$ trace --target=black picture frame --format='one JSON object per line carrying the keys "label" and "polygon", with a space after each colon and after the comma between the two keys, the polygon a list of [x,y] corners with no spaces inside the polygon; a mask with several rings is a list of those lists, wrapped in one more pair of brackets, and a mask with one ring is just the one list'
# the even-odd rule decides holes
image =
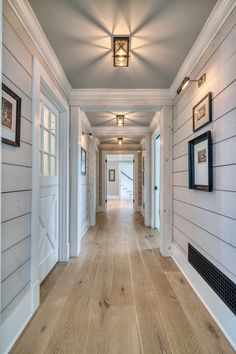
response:
{"label": "black picture frame", "polygon": [[[188,142],[188,148],[189,170],[189,189],[192,189],[211,192],[213,187],[212,161],[212,144],[211,131],[208,131]],[[206,164],[205,168],[207,175],[207,184],[198,184],[195,180],[195,165],[196,167],[195,160],[195,150],[198,144],[205,142],[203,141],[207,142],[205,143],[206,148],[202,148],[202,150],[197,151],[199,161],[197,162],[200,167],[202,164]]]}
{"label": "black picture frame", "polygon": [[81,147],[81,175],[86,175],[86,151],[85,149]]}
{"label": "black picture frame", "polygon": [[[20,147],[20,140],[21,118],[21,98],[8,87],[4,84],[2,82],[2,117],[1,121],[2,127],[2,142],[5,144],[11,145],[16,147]],[[12,132],[8,133],[12,135],[14,134],[14,139],[11,139],[4,130],[5,129],[10,131],[12,129],[2,122],[7,121],[9,121],[9,120],[8,116],[9,114],[8,110],[12,109],[12,111],[10,111],[10,115],[13,115],[13,111],[12,104],[9,100],[8,102],[7,99],[4,94],[5,93],[11,97],[15,102],[15,117],[10,117],[10,123],[15,122],[14,126],[13,127]]]}
{"label": "black picture frame", "polygon": [[[209,93],[200,100],[193,108],[192,112],[193,132],[195,132],[203,128],[204,127],[212,121],[212,95],[210,91]],[[202,124],[200,123],[197,127],[196,120],[200,119],[198,120],[203,120]],[[203,116],[201,116],[198,118],[197,119],[197,114]]]}
{"label": "black picture frame", "polygon": [[108,176],[109,183],[110,182],[115,182],[115,171],[116,173],[115,169],[109,169]]}

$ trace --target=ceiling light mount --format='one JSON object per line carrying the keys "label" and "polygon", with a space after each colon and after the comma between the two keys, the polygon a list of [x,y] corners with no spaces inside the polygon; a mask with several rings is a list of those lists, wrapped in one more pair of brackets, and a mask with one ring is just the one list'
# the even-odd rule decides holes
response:
{"label": "ceiling light mount", "polygon": [[129,36],[114,36],[113,39],[113,65],[116,67],[128,67],[129,63],[129,52],[130,48],[129,47],[130,43]]}
{"label": "ceiling light mount", "polygon": [[124,115],[119,115],[121,114],[117,115],[116,114],[117,124],[118,127],[123,127],[124,125],[124,117],[125,119]]}
{"label": "ceiling light mount", "polygon": [[200,78],[196,80],[192,80],[187,76],[184,78],[177,90],[176,93],[179,94],[192,82],[198,82],[198,88],[199,88],[205,83],[206,79],[206,73],[204,73]]}
{"label": "ceiling light mount", "polygon": [[120,145],[124,144],[123,143],[123,138],[117,138],[119,146]]}

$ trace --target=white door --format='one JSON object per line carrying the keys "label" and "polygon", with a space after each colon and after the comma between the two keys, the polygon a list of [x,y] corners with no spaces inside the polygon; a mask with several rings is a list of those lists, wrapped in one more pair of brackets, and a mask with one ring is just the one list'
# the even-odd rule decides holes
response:
{"label": "white door", "polygon": [[58,261],[58,213],[59,179],[58,173],[59,169],[58,143],[59,129],[59,113],[53,105],[42,95],[40,108],[41,110],[40,138],[40,145],[39,158],[40,164],[39,168],[40,174],[40,229],[39,252],[39,280],[42,281]]}
{"label": "white door", "polygon": [[160,134],[155,140],[155,153],[154,151],[155,161],[154,163],[155,167],[155,183],[154,190],[155,196],[154,194],[155,200],[155,220],[154,227],[159,230],[160,228]]}

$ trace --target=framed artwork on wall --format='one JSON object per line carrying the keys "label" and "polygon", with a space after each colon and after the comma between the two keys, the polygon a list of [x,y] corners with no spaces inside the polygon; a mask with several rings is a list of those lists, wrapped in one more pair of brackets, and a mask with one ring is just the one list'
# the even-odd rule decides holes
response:
{"label": "framed artwork on wall", "polygon": [[81,147],[81,173],[82,175],[86,175],[86,150]]}
{"label": "framed artwork on wall", "polygon": [[113,169],[109,169],[108,177],[110,182],[114,182],[115,180],[115,170]]}
{"label": "framed artwork on wall", "polygon": [[211,122],[212,120],[212,109],[211,96],[211,92],[209,92],[197,105],[193,107],[193,130],[194,132],[200,129]]}
{"label": "framed artwork on wall", "polygon": [[6,144],[18,147],[20,146],[20,136],[21,114],[21,98],[10,89],[6,85],[2,84],[2,142]]}
{"label": "framed artwork on wall", "polygon": [[189,140],[188,147],[189,169],[189,188],[198,190],[207,191],[212,191],[213,182],[212,171],[212,147],[211,132],[209,131],[205,133],[190,141]]}

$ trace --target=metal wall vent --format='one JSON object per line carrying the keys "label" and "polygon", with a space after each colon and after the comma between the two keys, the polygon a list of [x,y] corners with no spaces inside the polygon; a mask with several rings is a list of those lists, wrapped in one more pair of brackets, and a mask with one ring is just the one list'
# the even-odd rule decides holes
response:
{"label": "metal wall vent", "polygon": [[188,244],[188,260],[189,262],[208,284],[222,300],[230,309],[236,316],[236,284],[230,279],[225,275],[198,251],[190,244]]}

